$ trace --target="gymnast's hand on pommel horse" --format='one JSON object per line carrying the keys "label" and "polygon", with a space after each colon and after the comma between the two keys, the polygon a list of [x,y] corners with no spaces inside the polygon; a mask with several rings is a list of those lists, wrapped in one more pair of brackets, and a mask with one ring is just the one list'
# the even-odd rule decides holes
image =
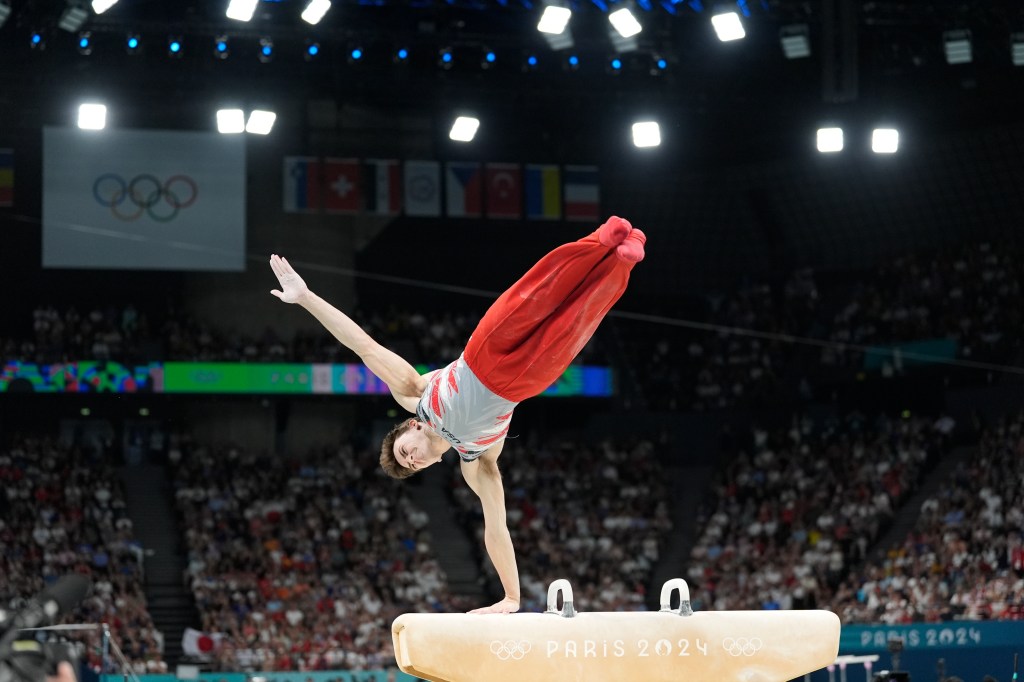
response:
{"label": "gymnast's hand on pommel horse", "polygon": [[440,461],[450,447],[458,453],[465,481],[481,500],[485,526],[485,547],[505,590],[505,597],[494,605],[474,610],[470,613],[514,613],[520,608],[520,589],[515,553],[507,526],[503,486],[497,464],[516,404],[541,393],[557,380],[589,340],[604,317],[625,290],[633,266],[644,258],[645,235],[624,219],[612,217],[590,235],[550,251],[491,305],[471,336],[461,356],[446,367],[421,376],[411,364],[374,340],[346,315],[312,292],[284,258],[273,254],[269,263],[282,288],[270,292],[284,302],[300,304],[346,347],[358,355],[367,368],[387,384],[398,405],[417,416],[400,422],[384,438],[380,453],[381,466],[390,477],[403,479]]}

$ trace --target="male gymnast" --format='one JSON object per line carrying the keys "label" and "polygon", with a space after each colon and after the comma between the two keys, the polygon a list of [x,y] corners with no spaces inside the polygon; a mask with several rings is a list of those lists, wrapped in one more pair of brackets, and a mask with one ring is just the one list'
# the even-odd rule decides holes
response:
{"label": "male gymnast", "polygon": [[417,416],[396,425],[384,438],[379,459],[388,476],[403,479],[438,462],[451,447],[457,451],[465,481],[481,500],[485,526],[485,547],[506,593],[502,601],[470,613],[514,613],[520,608],[520,587],[514,548],[507,526],[504,492],[497,464],[516,404],[551,387],[586,344],[603,318],[624,292],[633,266],[644,258],[645,235],[622,218],[613,216],[592,234],[552,250],[492,304],[472,334],[460,358],[443,368],[421,376],[412,365],[374,340],[349,317],[312,292],[284,258],[273,254],[269,263],[282,288],[270,292],[284,302],[300,304],[386,384],[399,405]]}

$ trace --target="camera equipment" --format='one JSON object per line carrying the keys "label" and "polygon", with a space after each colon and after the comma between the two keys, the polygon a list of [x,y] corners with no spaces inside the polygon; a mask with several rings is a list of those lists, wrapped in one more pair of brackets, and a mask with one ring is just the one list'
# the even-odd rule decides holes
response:
{"label": "camera equipment", "polygon": [[74,647],[62,642],[41,642],[37,640],[18,638],[21,631],[52,625],[55,621],[78,605],[89,593],[91,582],[80,574],[71,574],[60,579],[52,586],[44,590],[11,618],[0,620],[0,682],[44,682],[46,676],[56,674],[58,662],[67,661],[75,667],[77,660]]}

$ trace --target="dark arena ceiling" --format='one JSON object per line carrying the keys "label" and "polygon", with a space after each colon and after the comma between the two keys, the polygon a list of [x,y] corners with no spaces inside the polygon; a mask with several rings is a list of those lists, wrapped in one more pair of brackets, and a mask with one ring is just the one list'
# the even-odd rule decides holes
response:
{"label": "dark arena ceiling", "polygon": [[[1016,0],[939,1],[781,0],[638,0],[635,11],[644,29],[631,52],[618,51],[608,35],[608,7],[604,0],[575,0],[570,28],[574,47],[554,51],[535,28],[544,4],[531,0],[336,0],[320,25],[310,26],[299,18],[307,0],[262,1],[248,24],[225,18],[226,0],[122,0],[101,16],[90,11],[80,30],[69,32],[56,27],[68,4],[63,0],[10,0],[10,12],[0,32],[0,129],[35,129],[42,123],[64,124],[74,100],[95,95],[114,100],[123,111],[122,123],[137,127],[208,127],[210,106],[229,100],[300,112],[280,119],[280,126],[310,127],[312,106],[358,107],[369,116],[410,118],[467,108],[520,125],[525,121],[600,141],[612,118],[649,113],[712,155],[720,148],[736,155],[779,152],[822,122],[835,117],[872,122],[887,120],[922,135],[1019,123],[1024,70],[1010,59],[1015,35],[1024,41],[1024,4]],[[720,11],[737,11],[748,34],[743,41],[717,41],[709,18]],[[943,39],[949,31],[967,31],[974,51],[970,64],[948,64]],[[780,45],[781,32],[807,31],[811,56],[787,60]],[[221,35],[228,40],[227,58],[214,57],[214,41]],[[261,38],[273,42],[272,59],[258,59]],[[168,54],[169,39],[182,41],[178,57]],[[132,54],[125,48],[128,36],[136,36],[140,47]],[[78,50],[82,32],[88,32],[89,55]],[[317,43],[319,55],[305,59],[308,44]],[[445,49],[453,56],[446,68],[439,59]],[[567,65],[570,53],[579,59],[576,70]],[[615,57],[622,60],[618,73],[609,67]],[[408,49],[408,57],[399,64],[394,55]]]}

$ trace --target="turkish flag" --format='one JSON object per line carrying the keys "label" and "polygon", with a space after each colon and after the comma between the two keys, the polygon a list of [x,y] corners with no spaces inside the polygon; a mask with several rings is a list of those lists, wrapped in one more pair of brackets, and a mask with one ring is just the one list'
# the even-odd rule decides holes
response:
{"label": "turkish flag", "polygon": [[487,163],[485,167],[485,186],[486,190],[485,213],[488,218],[495,218],[518,219],[522,217],[522,194],[523,188],[521,166],[517,164],[497,163]]}
{"label": "turkish flag", "polygon": [[356,159],[341,159],[327,158],[323,164],[324,192],[324,206],[327,213],[356,213],[360,211],[362,202],[360,162]]}

